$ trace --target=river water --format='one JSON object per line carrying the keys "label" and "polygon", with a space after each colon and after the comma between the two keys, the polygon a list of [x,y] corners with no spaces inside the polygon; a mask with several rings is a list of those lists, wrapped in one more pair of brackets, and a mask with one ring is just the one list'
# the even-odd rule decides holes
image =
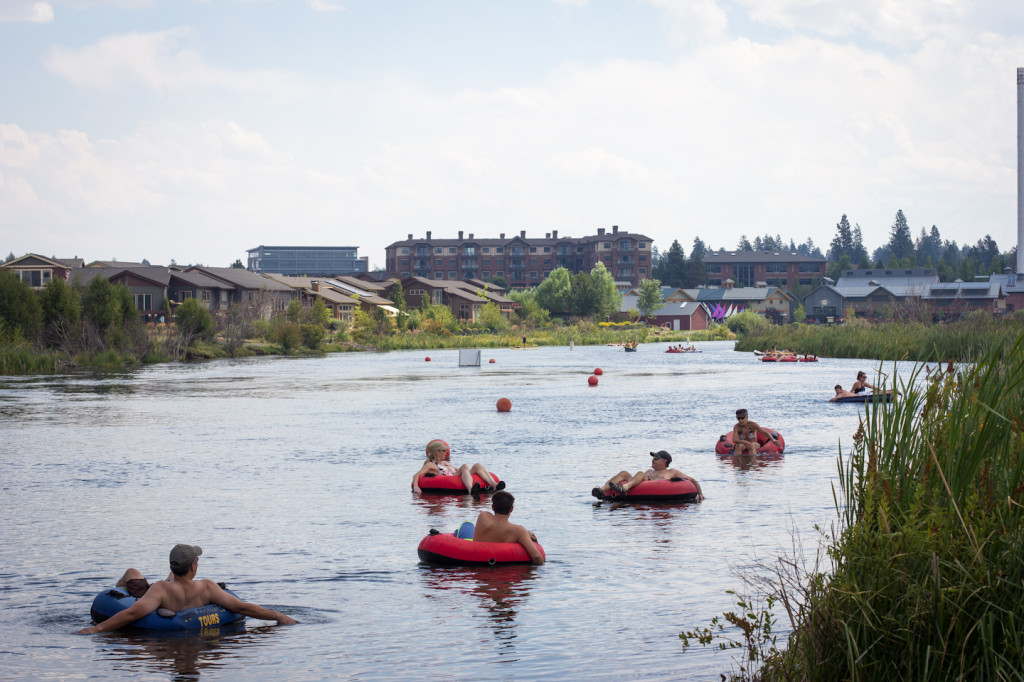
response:
{"label": "river water", "polygon": [[[815,525],[829,526],[835,518],[833,491],[839,445],[848,451],[862,406],[826,403],[835,383],[852,384],[857,370],[878,367],[873,361],[823,359],[817,363],[768,364],[732,349],[732,342],[707,342],[699,354],[664,354],[665,344],[643,344],[637,353],[602,347],[482,350],[482,367],[458,367],[458,351],[339,354],[309,359],[267,358],[149,366],[129,373],[0,378],[0,679],[326,679],[538,679],[714,679],[732,666],[728,655],[697,647],[683,653],[677,635],[735,607],[728,589],[743,589],[737,573],[755,574],[760,560],[790,549],[796,533],[810,556],[818,543]],[[181,541],[204,547],[198,575],[226,582],[241,598],[292,614],[301,624],[283,628],[250,619],[244,629],[211,637],[114,634],[75,636],[74,631],[89,624],[90,599],[132,565],[153,579],[166,576],[168,549]],[[549,556],[545,566],[464,569],[420,565],[415,548],[432,527],[448,532],[489,506],[489,498],[414,496],[408,487],[429,440],[437,436],[451,443],[453,463],[480,461],[505,480],[517,500],[512,519],[534,531]],[[640,505],[597,504],[589,490],[622,469],[647,469],[651,450],[671,451],[674,466],[700,480],[707,499],[700,504]],[[714,442],[733,425],[735,408],[748,407],[752,420],[781,431],[788,444],[783,458],[750,465],[714,455]],[[495,402],[509,397],[513,411],[498,414]],[[596,388],[586,381],[597,366],[604,371]]]}

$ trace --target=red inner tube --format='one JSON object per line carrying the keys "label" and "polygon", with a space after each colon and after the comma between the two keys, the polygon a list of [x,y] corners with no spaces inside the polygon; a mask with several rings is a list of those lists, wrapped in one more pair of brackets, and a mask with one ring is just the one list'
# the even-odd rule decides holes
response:
{"label": "red inner tube", "polygon": [[[532,559],[520,543],[505,543],[483,542],[456,538],[453,533],[439,533],[425,536],[419,544],[417,550],[420,560],[429,563],[448,565],[491,565],[532,563]],[[535,543],[542,556],[546,557],[543,547],[539,543]]]}
{"label": "red inner tube", "polygon": [[[777,436],[780,446],[776,446],[769,438],[760,433],[756,433],[756,438],[761,446],[758,451],[759,454],[777,454],[783,452],[785,447],[785,441],[781,433],[774,429],[765,427],[767,431],[774,433]],[[716,454],[723,455],[730,455],[734,453],[735,447],[733,440],[733,432],[732,431],[721,435],[715,447]]]}
{"label": "red inner tube", "polygon": [[[459,475],[437,475],[433,476],[421,476],[417,484],[423,492],[446,493],[455,493],[464,494],[468,493]],[[483,479],[476,475],[472,475],[473,483],[478,483],[481,488],[486,488],[487,484]],[[492,472],[489,472],[496,483],[500,481],[500,478]]]}
{"label": "red inner tube", "polygon": [[680,481],[665,480],[643,481],[629,490],[626,496],[616,496],[613,491],[606,492],[606,499],[620,502],[653,501],[695,501],[699,495],[697,489],[692,481],[685,479]]}

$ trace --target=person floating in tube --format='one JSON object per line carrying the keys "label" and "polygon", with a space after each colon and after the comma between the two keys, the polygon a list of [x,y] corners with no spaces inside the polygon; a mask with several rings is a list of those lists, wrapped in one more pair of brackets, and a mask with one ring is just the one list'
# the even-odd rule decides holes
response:
{"label": "person floating in tube", "polygon": [[755,434],[760,433],[772,441],[781,451],[782,447],[779,443],[776,435],[748,419],[748,410],[740,408],[736,412],[737,423],[733,429],[733,442],[735,447],[734,454],[739,455],[748,454],[753,455],[757,453],[761,446]]}
{"label": "person floating in tube", "polygon": [[504,481],[497,482],[482,464],[476,462],[472,465],[464,464],[457,467],[450,462],[450,447],[443,439],[433,439],[426,445],[426,460],[421,468],[414,476],[412,480],[412,489],[415,494],[423,492],[418,485],[420,478],[425,475],[458,475],[462,480],[468,494],[478,495],[481,491],[481,484],[473,482],[473,475],[477,475],[485,482],[486,486],[482,491],[490,493],[502,490],[506,486]]}
{"label": "person floating in tube", "polygon": [[618,496],[626,496],[629,490],[644,481],[668,480],[677,481],[688,480],[692,482],[698,491],[698,500],[704,499],[700,485],[695,479],[674,468],[668,468],[672,461],[672,456],[666,451],[662,450],[657,452],[651,452],[652,462],[651,468],[644,472],[639,472],[632,474],[625,470],[620,472],[608,480],[603,486],[592,488],[592,495],[600,500],[604,499],[609,491],[613,491]]}

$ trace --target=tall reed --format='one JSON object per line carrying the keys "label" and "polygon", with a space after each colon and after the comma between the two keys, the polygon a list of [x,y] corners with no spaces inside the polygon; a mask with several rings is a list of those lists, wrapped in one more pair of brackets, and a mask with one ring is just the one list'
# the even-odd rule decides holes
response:
{"label": "tall reed", "polygon": [[993,349],[975,366],[924,373],[919,367],[903,382],[894,377],[899,393],[892,405],[868,405],[848,458],[840,458],[837,508],[841,524],[828,549],[832,570],[809,581],[787,652],[770,661],[761,672],[764,679],[859,680],[1020,680],[1024,675],[1024,409],[1024,337],[1009,345]]}

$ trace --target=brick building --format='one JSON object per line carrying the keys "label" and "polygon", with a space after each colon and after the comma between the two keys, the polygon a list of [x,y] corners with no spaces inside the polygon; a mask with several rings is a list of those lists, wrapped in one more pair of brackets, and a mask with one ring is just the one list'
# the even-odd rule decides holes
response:
{"label": "brick building", "polygon": [[708,284],[712,286],[725,286],[746,287],[771,285],[786,288],[801,285],[813,285],[815,280],[827,276],[827,259],[807,256],[795,251],[762,252],[752,251],[728,251],[720,249],[716,251],[708,251],[703,258],[708,279]]}
{"label": "brick building", "polygon": [[610,232],[600,227],[596,235],[577,237],[559,236],[558,231],[547,232],[543,238],[528,238],[525,230],[509,238],[503,233],[496,238],[476,238],[474,234],[459,231],[457,239],[437,239],[427,230],[425,238],[414,238],[411,233],[406,240],[395,242],[386,247],[386,270],[403,278],[413,276],[436,280],[458,280],[504,278],[508,288],[520,289],[538,286],[555,268],[564,267],[573,273],[590,270],[601,261],[615,280],[617,287],[624,291],[639,286],[640,279],[651,278],[651,239],[642,234],[632,234],[613,225]]}

